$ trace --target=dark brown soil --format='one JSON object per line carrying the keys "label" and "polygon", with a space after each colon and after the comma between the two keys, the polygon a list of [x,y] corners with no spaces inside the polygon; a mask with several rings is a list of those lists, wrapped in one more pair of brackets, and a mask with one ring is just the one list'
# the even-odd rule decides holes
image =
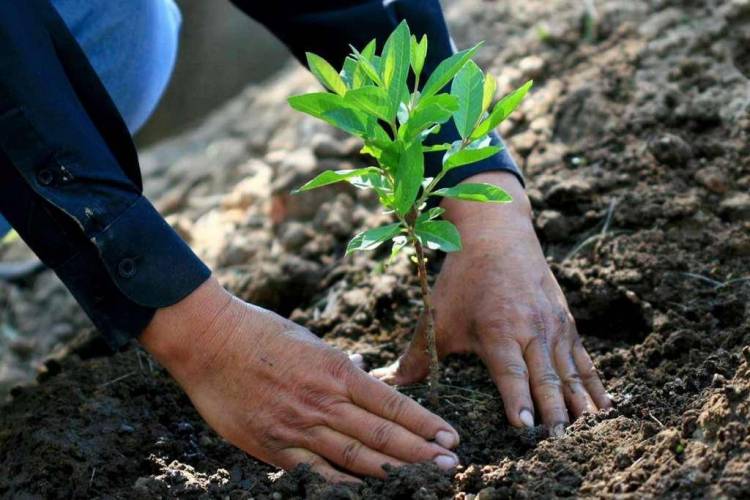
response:
{"label": "dark brown soil", "polygon": [[[588,44],[580,38],[581,2],[510,2],[466,1],[446,2],[449,19],[461,44],[487,39],[481,64],[496,71],[505,90],[530,76],[537,80],[534,94],[502,132],[527,173],[537,229],[586,342],[618,407],[576,421],[561,438],[549,439],[541,429],[521,432],[508,427],[498,396],[479,360],[468,356],[448,358],[443,373],[444,392],[437,412],[457,427],[463,439],[458,451],[464,465],[451,477],[425,464],[391,471],[387,481],[369,480],[359,487],[329,486],[303,468],[283,474],[258,462],[224,442],[203,423],[178,386],[137,347],[112,356],[85,330],[73,341],[69,332],[35,384],[15,389],[0,414],[0,496],[11,498],[140,498],[163,497],[238,498],[538,498],[542,497],[667,498],[750,498],[750,79],[750,1],[600,1],[596,39]],[[344,350],[361,352],[373,367],[394,360],[409,337],[419,310],[418,289],[406,257],[384,270],[378,253],[342,258],[347,238],[360,227],[377,223],[370,200],[347,190],[333,190],[304,199],[287,197],[288,189],[321,168],[357,162],[356,145],[287,112],[282,98],[310,84],[300,70],[292,70],[270,86],[250,89],[193,134],[144,154],[144,166],[161,209],[216,271],[221,281],[243,298],[281,311]],[[27,310],[44,309],[34,281],[11,291]],[[402,387],[403,391],[427,406],[424,387]],[[204,172],[208,165],[222,166],[221,173]]]}

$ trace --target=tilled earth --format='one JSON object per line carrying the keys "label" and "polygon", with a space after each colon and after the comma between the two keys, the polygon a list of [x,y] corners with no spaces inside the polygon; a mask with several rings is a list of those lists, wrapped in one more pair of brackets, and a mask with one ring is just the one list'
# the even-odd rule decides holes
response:
{"label": "tilled earth", "polygon": [[[538,230],[550,262],[617,407],[576,421],[561,438],[549,439],[541,429],[522,432],[510,429],[484,367],[473,357],[451,357],[445,362],[443,398],[436,411],[457,427],[463,439],[458,452],[464,465],[451,477],[427,465],[392,470],[387,481],[371,480],[358,487],[329,486],[303,468],[283,474],[250,458],[221,439],[203,423],[180,388],[137,346],[110,356],[50,273],[0,287],[0,388],[30,379],[29,370],[43,361],[36,383],[14,387],[0,413],[0,496],[11,498],[148,497],[253,498],[530,498],[562,496],[637,498],[749,498],[750,490],[750,142],[750,0],[635,0],[598,2],[593,31],[583,18],[583,3],[574,0],[509,2],[467,0],[446,2],[448,17],[459,46],[486,39],[479,63],[497,74],[505,92],[530,77],[536,80],[535,91],[501,131],[526,173]],[[315,86],[303,69],[292,67],[268,85],[249,88],[193,132],[145,152],[142,159],[149,194],[168,219],[214,269],[222,283],[243,298],[286,314],[343,349],[361,352],[373,367],[393,360],[408,339],[419,311],[418,292],[407,257],[384,269],[379,253],[343,258],[346,240],[359,229],[381,223],[371,198],[342,187],[292,198],[288,191],[321,169],[360,164],[357,143],[288,110],[284,98]],[[0,250],[2,257],[23,257],[25,250],[17,243]],[[401,388],[424,404],[424,386]]]}

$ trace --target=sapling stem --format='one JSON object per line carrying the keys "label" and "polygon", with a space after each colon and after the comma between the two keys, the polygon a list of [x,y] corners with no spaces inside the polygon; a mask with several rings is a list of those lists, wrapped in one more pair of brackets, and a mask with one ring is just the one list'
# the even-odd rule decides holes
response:
{"label": "sapling stem", "polygon": [[424,305],[424,310],[425,324],[424,333],[427,342],[428,354],[430,358],[429,369],[430,367],[429,382],[429,395],[430,403],[434,406],[438,405],[440,367],[437,349],[434,315],[431,299],[431,293],[427,278],[425,259],[423,248],[419,240],[412,233],[412,239],[416,253],[418,269],[418,275],[420,283],[422,298]]}

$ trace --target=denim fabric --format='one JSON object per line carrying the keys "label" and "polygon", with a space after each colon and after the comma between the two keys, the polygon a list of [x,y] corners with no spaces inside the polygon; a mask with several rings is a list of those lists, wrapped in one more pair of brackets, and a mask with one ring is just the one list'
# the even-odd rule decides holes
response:
{"label": "denim fabric", "polygon": [[[181,19],[180,11],[173,0],[130,0],[119,2],[108,0],[51,0],[52,4],[58,12],[82,49],[110,95],[132,134],[136,133],[145,123],[154,110],[169,81],[176,60]],[[0,214],[0,239],[11,229],[8,223]]]}

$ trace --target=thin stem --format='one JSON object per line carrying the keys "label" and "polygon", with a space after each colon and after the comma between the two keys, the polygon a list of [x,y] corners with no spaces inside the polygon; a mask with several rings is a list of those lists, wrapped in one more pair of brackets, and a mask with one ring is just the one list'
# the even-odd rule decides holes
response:
{"label": "thin stem", "polygon": [[431,294],[427,279],[427,274],[423,247],[410,228],[411,236],[417,255],[419,280],[425,311],[425,333],[430,361],[430,370],[429,383],[430,387],[429,396],[431,404],[436,406],[438,402],[440,368],[439,363],[434,325],[434,317],[431,299]]}

